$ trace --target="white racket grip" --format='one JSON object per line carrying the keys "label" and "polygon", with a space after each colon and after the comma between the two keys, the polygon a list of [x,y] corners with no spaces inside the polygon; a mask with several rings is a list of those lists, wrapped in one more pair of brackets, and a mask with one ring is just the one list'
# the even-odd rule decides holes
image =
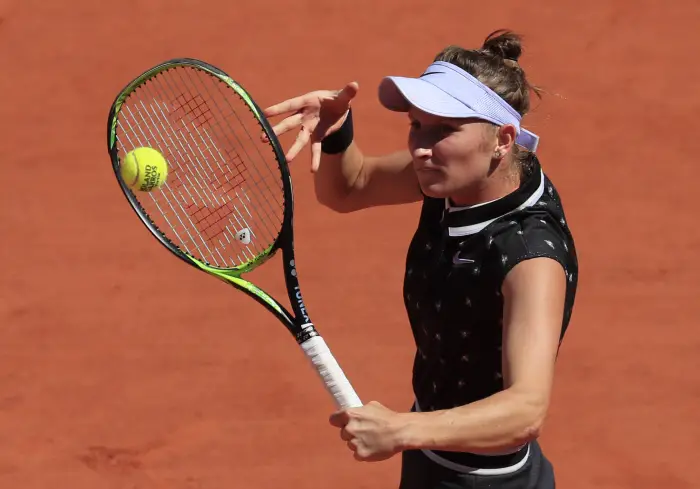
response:
{"label": "white racket grip", "polygon": [[322,379],[327,389],[334,397],[337,405],[342,409],[363,406],[361,401],[328,347],[324,339],[320,336],[314,336],[302,343],[301,347]]}

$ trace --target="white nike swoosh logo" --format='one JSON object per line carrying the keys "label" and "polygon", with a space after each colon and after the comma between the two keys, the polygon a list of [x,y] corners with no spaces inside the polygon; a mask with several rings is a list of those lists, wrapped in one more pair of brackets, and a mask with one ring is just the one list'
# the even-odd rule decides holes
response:
{"label": "white nike swoosh logo", "polygon": [[460,252],[456,252],[454,256],[453,257],[453,264],[466,264],[475,263],[475,260],[466,258],[461,258],[459,255]]}

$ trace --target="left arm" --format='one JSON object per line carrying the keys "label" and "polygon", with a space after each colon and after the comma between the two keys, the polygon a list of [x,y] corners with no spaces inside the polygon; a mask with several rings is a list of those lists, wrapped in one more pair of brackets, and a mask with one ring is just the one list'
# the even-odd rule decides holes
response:
{"label": "left arm", "polygon": [[514,448],[539,437],[549,405],[564,310],[566,287],[566,277],[562,266],[554,260],[547,258],[534,258],[518,264],[507,275],[503,285],[504,310],[503,331],[503,358],[504,390],[482,400],[452,409],[427,413],[408,413],[405,421],[403,449],[412,448],[489,453]]}
{"label": "left arm", "polygon": [[[550,258],[533,258],[517,264],[506,276],[502,288],[504,303],[503,338],[503,358],[504,390],[480,401],[451,409],[419,413],[394,413],[376,403],[334,414],[330,423],[344,428],[340,435],[356,449],[356,458],[380,460],[387,457],[378,453],[382,450],[399,451],[411,449],[423,449],[485,453],[502,451],[517,447],[539,436],[548,410],[565,304],[566,276],[561,264]],[[382,448],[372,448],[372,440],[383,440]]]}

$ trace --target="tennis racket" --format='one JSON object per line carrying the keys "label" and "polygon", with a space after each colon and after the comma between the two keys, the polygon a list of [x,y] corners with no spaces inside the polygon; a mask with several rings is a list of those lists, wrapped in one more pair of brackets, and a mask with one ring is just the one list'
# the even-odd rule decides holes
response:
{"label": "tennis racket", "polygon": [[[360,406],[361,402],[324,340],[312,323],[302,297],[295,260],[293,233],[293,198],[290,171],[279,142],[259,107],[245,89],[220,69],[196,59],[183,58],[167,61],[148,70],[129,83],[115,98],[108,116],[108,150],[116,177],[127,200],[146,227],[168,250],[188,264],[230,284],[259,302],[285,325],[320,376],[326,388],[340,408]],[[149,147],[158,150],[168,162],[167,181],[160,187],[146,192],[132,189],[121,176],[120,165],[127,152],[140,147]],[[281,248],[285,283],[293,315],[280,303],[243,276],[265,263]]]}

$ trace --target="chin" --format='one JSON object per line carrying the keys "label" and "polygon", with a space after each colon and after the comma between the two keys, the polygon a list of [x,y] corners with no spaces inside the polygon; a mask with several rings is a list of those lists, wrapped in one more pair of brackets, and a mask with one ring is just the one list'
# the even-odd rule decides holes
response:
{"label": "chin", "polygon": [[443,185],[435,184],[431,185],[427,185],[421,184],[421,189],[423,194],[429,197],[434,198],[446,198],[450,196],[451,192]]}
{"label": "chin", "polygon": [[423,171],[417,173],[419,184],[424,195],[433,198],[445,198],[449,196],[452,189],[450,189],[450,185],[447,185],[447,180],[441,172],[433,171]]}

